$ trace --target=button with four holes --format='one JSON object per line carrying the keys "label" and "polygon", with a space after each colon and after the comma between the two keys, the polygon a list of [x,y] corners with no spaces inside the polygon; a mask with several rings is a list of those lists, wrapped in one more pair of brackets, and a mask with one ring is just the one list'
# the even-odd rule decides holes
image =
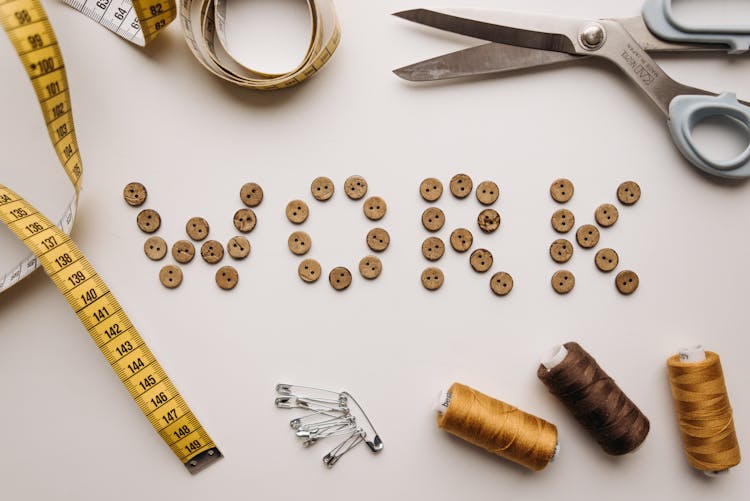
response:
{"label": "button with four holes", "polygon": [[243,203],[249,207],[256,207],[262,202],[264,194],[262,188],[257,183],[251,182],[243,185],[240,191],[240,198]]}
{"label": "button with four holes", "polygon": [[423,241],[422,246],[422,253],[424,257],[430,261],[437,261],[443,256],[445,251],[445,247],[444,243],[441,238],[435,237],[429,237]]}
{"label": "button with four holes", "polygon": [[248,208],[244,208],[239,210],[234,214],[233,221],[235,228],[239,231],[243,233],[248,233],[252,231],[255,227],[257,223],[257,219],[255,214],[253,210]]}
{"label": "button with four holes", "polygon": [[367,181],[363,177],[355,175],[347,178],[344,184],[345,188],[345,192],[348,197],[353,200],[358,200],[364,197],[367,192],[368,188]]}
{"label": "button with four holes", "polygon": [[384,251],[388,248],[390,241],[390,237],[388,233],[385,229],[381,228],[374,228],[368,232],[366,239],[367,244],[370,249],[376,252],[380,252]]}
{"label": "button with four holes", "polygon": [[617,196],[619,201],[625,205],[632,205],[636,203],[640,199],[641,193],[641,188],[636,182],[632,181],[626,181],[619,185],[617,192]]}
{"label": "button with four holes", "polygon": [[166,265],[160,270],[159,277],[161,283],[167,288],[173,289],[179,286],[182,282],[183,278],[183,274],[181,270],[178,266],[172,265]]}
{"label": "button with four holes", "polygon": [[335,267],[329,274],[329,283],[335,290],[340,291],[346,289],[350,285],[352,281],[352,277],[351,273],[347,268],[343,267]]}
{"label": "button with four holes", "polygon": [[562,270],[555,273],[554,274],[551,279],[551,284],[553,288],[557,293],[562,294],[567,294],[574,288],[575,284],[575,277],[570,271],[566,270]]}
{"label": "button with four holes", "polygon": [[575,218],[572,212],[566,209],[561,209],[553,213],[551,220],[552,227],[559,233],[566,233],[574,228],[575,222]]}
{"label": "button with four holes", "polygon": [[450,237],[450,241],[452,248],[458,252],[465,252],[472,246],[473,242],[473,236],[471,232],[467,229],[463,228],[458,228],[451,233]]}
{"label": "button with four holes", "polygon": [[555,262],[560,263],[565,263],[572,257],[573,253],[573,246],[571,242],[565,239],[557,239],[551,244],[549,252],[551,257]]}
{"label": "button with four holes", "polygon": [[186,232],[190,238],[196,241],[200,241],[204,239],[208,236],[209,232],[209,227],[208,222],[204,219],[200,217],[194,217],[187,221],[186,228]]}
{"label": "button with four holes", "polygon": [[438,179],[434,178],[426,178],[421,182],[420,187],[420,193],[422,197],[425,201],[432,202],[438,200],[441,196],[443,192],[443,185]]}
{"label": "button with four holes", "polygon": [[482,181],[478,186],[476,190],[476,197],[479,202],[484,205],[490,205],[494,203],[499,197],[499,189],[496,183],[489,181]]}
{"label": "button with four holes", "polygon": [[241,236],[235,236],[230,239],[227,244],[227,249],[228,253],[233,259],[240,260],[246,258],[250,254],[251,250],[251,246],[249,241],[245,237]]}
{"label": "button with four holes", "polygon": [[475,249],[470,256],[470,265],[475,271],[479,273],[483,273],[487,271],[492,267],[493,263],[493,256],[489,250],[481,248],[482,249]]}
{"label": "button with four holes", "polygon": [[467,197],[472,191],[473,187],[473,183],[471,179],[468,175],[464,174],[456,174],[451,180],[449,185],[451,193],[456,197],[461,199]]}
{"label": "button with four holes", "polygon": [[309,213],[309,209],[307,205],[304,201],[300,200],[293,200],[287,204],[286,209],[286,215],[290,222],[296,224],[300,224],[304,222],[308,217]]}
{"label": "button with four holes", "polygon": [[201,255],[206,262],[210,264],[215,264],[222,260],[224,255],[224,251],[223,247],[221,243],[215,240],[207,240],[201,247]]}
{"label": "button with four holes", "polygon": [[172,248],[172,256],[178,263],[185,264],[191,262],[194,257],[195,253],[195,248],[191,241],[184,240],[180,240],[175,243]]}
{"label": "button with four holes", "polygon": [[142,231],[146,233],[153,233],[157,231],[160,227],[161,223],[161,219],[159,214],[155,211],[151,209],[145,209],[138,214],[136,219],[138,227]]}
{"label": "button with four holes", "polygon": [[164,258],[167,252],[168,247],[166,241],[162,238],[157,236],[153,236],[146,240],[144,244],[144,251],[148,258],[155,261],[158,261]]}
{"label": "button with four holes", "polygon": [[512,276],[506,272],[498,272],[493,275],[490,280],[490,287],[493,293],[499,296],[504,296],[511,292],[514,284]]}
{"label": "button with four holes", "polygon": [[326,201],[333,197],[334,191],[334,185],[331,179],[327,177],[318,177],[312,181],[311,186],[311,192],[314,198],[319,201]]}
{"label": "button with four holes", "polygon": [[480,229],[485,233],[491,233],[498,229],[501,223],[501,217],[497,211],[493,209],[485,209],[478,214],[477,222]]}
{"label": "button with four holes", "polygon": [[609,272],[613,270],[617,267],[619,262],[619,258],[617,252],[610,248],[605,248],[600,250],[596,253],[595,260],[596,265],[599,270],[605,272]]}
{"label": "button with four holes", "polygon": [[629,270],[621,271],[616,277],[615,282],[617,288],[619,292],[625,295],[629,295],[636,291],[639,285],[639,278],[637,274],[633,271]]}
{"label": "button with four holes", "polygon": [[300,231],[295,231],[289,236],[288,241],[288,246],[291,252],[296,255],[303,255],[307,253],[310,249],[312,244],[311,237],[307,233]]}
{"label": "button with four holes", "polygon": [[595,214],[595,218],[598,224],[603,227],[609,227],[613,225],[617,222],[619,215],[617,208],[611,204],[606,203],[601,205],[596,209]]}
{"label": "button with four holes", "polygon": [[443,285],[444,281],[444,276],[443,272],[439,268],[433,267],[429,267],[424,269],[421,275],[421,280],[424,287],[428,290],[433,291],[439,289]]}
{"label": "button with four holes", "polygon": [[422,223],[425,229],[433,232],[437,231],[441,229],[445,223],[445,216],[442,210],[436,207],[430,207],[423,212],[422,217]]}
{"label": "button with four holes", "polygon": [[322,273],[322,269],[320,263],[313,259],[305,259],[299,264],[298,269],[298,274],[301,279],[307,283],[312,283],[317,281],[320,277]]}
{"label": "button with four holes", "polygon": [[142,205],[147,200],[147,191],[144,185],[138,182],[132,182],[125,186],[123,193],[124,199],[128,205],[135,207]]}
{"label": "button with four holes", "polygon": [[574,193],[574,185],[569,179],[561,178],[553,182],[550,187],[550,194],[553,199],[554,200],[559,203],[566,203],[571,199]]}
{"label": "button with four holes", "polygon": [[370,255],[365,257],[360,260],[359,265],[359,269],[360,273],[365,279],[372,280],[376,278],[381,274],[382,270],[382,263],[378,257]]}
{"label": "button with four holes", "polygon": [[215,280],[217,284],[221,289],[226,290],[230,290],[235,288],[238,283],[239,279],[239,275],[237,271],[234,267],[230,266],[223,266],[217,270],[215,276]]}
{"label": "button with four holes", "polygon": [[599,230],[595,226],[588,224],[579,227],[576,233],[576,240],[580,246],[587,249],[595,247],[598,243],[600,238],[600,234]]}
{"label": "button with four holes", "polygon": [[382,219],[385,215],[387,210],[387,206],[385,200],[378,196],[374,196],[369,198],[364,202],[363,207],[363,211],[367,218],[374,221]]}

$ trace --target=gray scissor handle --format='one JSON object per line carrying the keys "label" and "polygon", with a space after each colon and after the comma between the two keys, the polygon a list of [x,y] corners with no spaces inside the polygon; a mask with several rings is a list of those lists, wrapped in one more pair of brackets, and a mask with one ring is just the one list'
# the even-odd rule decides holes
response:
{"label": "gray scissor handle", "polygon": [[674,42],[709,44],[713,43],[729,45],[729,54],[740,54],[750,50],[750,25],[740,26],[728,26],[722,27],[714,26],[696,27],[686,26],[675,18],[672,8],[672,0],[646,0],[643,7],[642,16],[647,26],[652,33],[661,39]]}
{"label": "gray scissor handle", "polygon": [[671,133],[678,148],[688,160],[701,170],[711,175],[729,179],[745,179],[750,178],[750,145],[736,158],[725,161],[712,160],[702,153],[694,142],[693,130],[698,123],[707,118],[719,116],[726,117],[736,120],[750,130],[750,107],[744,105],[738,101],[734,93],[725,93],[718,96],[692,95],[684,95],[674,98],[670,104],[669,115],[669,126]]}

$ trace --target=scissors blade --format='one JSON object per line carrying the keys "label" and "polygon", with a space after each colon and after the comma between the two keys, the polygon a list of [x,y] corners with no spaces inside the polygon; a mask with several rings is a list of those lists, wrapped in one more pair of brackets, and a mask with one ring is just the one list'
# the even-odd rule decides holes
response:
{"label": "scissors blade", "polygon": [[581,60],[583,58],[565,53],[546,51],[493,43],[487,43],[416,63],[394,70],[397,76],[410,81],[430,81],[472,76],[493,74],[547,66]]}
{"label": "scissors blade", "polygon": [[478,9],[412,9],[393,14],[404,19],[443,30],[492,42],[526,48],[575,54],[578,52],[574,41],[578,28],[587,21],[516,12]]}

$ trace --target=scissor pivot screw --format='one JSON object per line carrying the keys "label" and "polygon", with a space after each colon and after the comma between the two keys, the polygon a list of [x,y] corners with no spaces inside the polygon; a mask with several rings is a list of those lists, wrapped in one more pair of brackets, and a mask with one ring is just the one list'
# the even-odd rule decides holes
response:
{"label": "scissor pivot screw", "polygon": [[579,36],[581,44],[588,50],[597,50],[603,45],[606,40],[606,33],[603,27],[599,24],[595,23],[591,23],[584,27]]}

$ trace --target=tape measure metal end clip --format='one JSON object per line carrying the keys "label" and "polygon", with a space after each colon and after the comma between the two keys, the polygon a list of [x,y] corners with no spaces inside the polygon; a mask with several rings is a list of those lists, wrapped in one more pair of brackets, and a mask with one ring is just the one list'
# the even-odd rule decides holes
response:
{"label": "tape measure metal end clip", "polygon": [[217,447],[212,448],[207,450],[190,459],[185,465],[188,470],[191,474],[196,474],[198,473],[215,462],[221,459],[223,456]]}

